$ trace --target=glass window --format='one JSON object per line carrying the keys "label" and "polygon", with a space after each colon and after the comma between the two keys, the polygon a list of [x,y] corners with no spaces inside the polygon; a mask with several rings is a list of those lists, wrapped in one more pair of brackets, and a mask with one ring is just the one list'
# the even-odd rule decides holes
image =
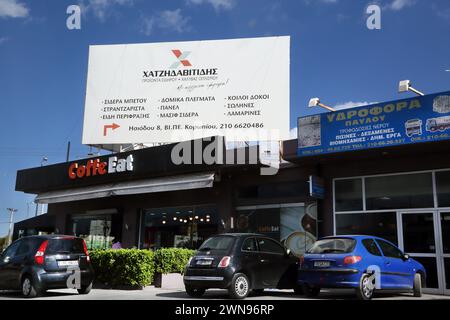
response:
{"label": "glass window", "polygon": [[444,287],[448,290],[450,290],[450,258],[444,258],[445,268],[444,266],[445,271],[446,287]]}
{"label": "glass window", "polygon": [[141,244],[141,248],[145,248],[156,249],[164,247],[173,247],[197,249],[208,238],[218,233],[219,219],[216,206],[193,206],[191,207],[172,207],[149,209],[143,211]]}
{"label": "glass window", "polygon": [[313,244],[317,239],[317,202],[310,202],[312,203],[307,203],[303,206],[284,207],[280,209],[280,240],[284,247],[290,249],[293,254],[299,257],[305,253]]}
{"label": "glass window", "polygon": [[434,235],[434,224],[433,213],[409,213],[407,214],[402,214],[403,234],[404,248],[405,252],[412,253],[435,253],[436,249]]}
{"label": "glass window", "polygon": [[362,184],[362,179],[347,179],[343,180],[335,180],[335,211],[356,211],[363,210]]}
{"label": "glass window", "polygon": [[11,259],[16,256],[16,253],[20,244],[21,244],[21,240],[20,240],[11,244],[5,251],[3,255],[3,259],[7,258]]}
{"label": "glass window", "polygon": [[316,254],[337,253],[349,253],[353,251],[356,245],[356,241],[354,239],[346,238],[334,238],[330,239],[325,239],[315,242],[313,246],[308,250],[308,253]]}
{"label": "glass window", "polygon": [[402,252],[396,247],[385,241],[381,240],[377,240],[378,244],[380,245],[381,249],[383,252],[384,256],[392,258],[403,259],[404,256]]}
{"label": "glass window", "polygon": [[17,250],[16,254],[17,256],[21,255],[25,255],[29,253],[31,250],[31,243],[30,239],[23,239],[21,242],[21,243]]}
{"label": "glass window", "polygon": [[120,237],[122,224],[120,220],[121,216],[120,214],[103,214],[101,215],[77,215],[72,217],[72,234],[85,240],[88,250],[97,249],[104,249],[111,248],[114,241],[115,242],[120,241]]}
{"label": "glass window", "polygon": [[216,236],[218,237],[213,237],[208,239],[200,246],[199,251],[203,251],[216,250],[225,251],[229,250],[234,242],[234,238],[233,237],[225,236]]}
{"label": "glass window", "polygon": [[284,254],[285,252],[284,248],[272,240],[268,239],[259,238],[257,241],[258,242],[259,250],[262,252],[272,253],[277,254]]}
{"label": "glass window", "polygon": [[362,241],[363,245],[370,254],[377,256],[381,256],[381,253],[377,245],[373,239],[365,239],[363,240]]}
{"label": "glass window", "polygon": [[442,238],[443,250],[444,254],[450,254],[450,212],[445,212],[447,213],[442,212],[441,215],[441,222]]}
{"label": "glass window", "polygon": [[366,210],[394,209],[407,208],[417,208],[434,207],[432,180],[432,173],[422,173],[418,174],[411,174],[373,177],[365,178],[366,198]]}
{"label": "glass window", "polygon": [[257,251],[257,248],[256,243],[254,238],[249,238],[245,240],[242,246],[242,251]]}
{"label": "glass window", "polygon": [[413,258],[423,265],[426,271],[426,282],[425,287],[428,288],[437,288],[439,287],[438,282],[438,276],[436,258],[432,257],[416,257],[414,256]]}
{"label": "glass window", "polygon": [[80,254],[84,253],[84,248],[83,244],[82,239],[78,238],[68,238],[66,239],[55,239],[49,240],[48,247],[47,245],[46,253],[51,254],[64,254],[73,253]]}
{"label": "glass window", "polygon": [[450,171],[444,171],[440,172],[436,172],[436,181],[437,193],[438,203],[439,207],[450,207]]}
{"label": "glass window", "polygon": [[258,209],[240,210],[236,213],[238,214],[236,221],[236,232],[249,233],[257,233],[278,240],[280,239],[280,208],[266,208],[262,209]]}
{"label": "glass window", "polygon": [[358,234],[375,236],[383,238],[397,244],[397,231],[396,212],[384,212],[382,213],[372,213],[350,214],[336,214],[336,234],[341,235],[350,234],[354,235]]}

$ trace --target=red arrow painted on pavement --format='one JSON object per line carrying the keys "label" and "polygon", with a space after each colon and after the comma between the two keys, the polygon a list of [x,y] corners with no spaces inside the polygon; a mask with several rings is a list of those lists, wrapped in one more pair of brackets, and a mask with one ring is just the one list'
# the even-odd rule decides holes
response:
{"label": "red arrow painted on pavement", "polygon": [[106,136],[107,134],[107,130],[110,129],[114,130],[120,127],[120,125],[114,123],[111,125],[104,125],[103,135]]}

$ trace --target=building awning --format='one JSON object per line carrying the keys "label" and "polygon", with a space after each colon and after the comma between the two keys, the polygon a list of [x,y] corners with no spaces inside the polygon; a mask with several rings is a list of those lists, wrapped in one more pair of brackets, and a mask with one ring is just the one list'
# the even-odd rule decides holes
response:
{"label": "building awning", "polygon": [[213,186],[214,178],[214,173],[199,173],[197,174],[191,174],[150,179],[101,185],[88,187],[54,191],[42,193],[37,195],[34,202],[43,204],[75,201],[126,195],[162,192],[184,190],[204,188],[208,188]]}

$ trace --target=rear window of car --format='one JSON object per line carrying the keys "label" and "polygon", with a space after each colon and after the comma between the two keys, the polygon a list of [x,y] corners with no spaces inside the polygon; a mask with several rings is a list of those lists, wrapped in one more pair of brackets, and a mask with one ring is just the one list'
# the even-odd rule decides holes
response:
{"label": "rear window of car", "polygon": [[233,237],[223,236],[219,236],[217,237],[213,237],[206,240],[201,246],[198,250],[201,251],[218,250],[225,251],[230,249],[234,242],[234,238]]}
{"label": "rear window of car", "polygon": [[314,243],[312,247],[306,253],[318,254],[335,253],[337,254],[342,253],[349,253],[353,251],[357,242],[353,239],[347,238],[333,238],[331,239],[326,239],[320,240]]}
{"label": "rear window of car", "polygon": [[68,238],[66,239],[50,239],[48,245],[46,249],[46,254],[83,254],[84,252],[83,240],[79,238]]}

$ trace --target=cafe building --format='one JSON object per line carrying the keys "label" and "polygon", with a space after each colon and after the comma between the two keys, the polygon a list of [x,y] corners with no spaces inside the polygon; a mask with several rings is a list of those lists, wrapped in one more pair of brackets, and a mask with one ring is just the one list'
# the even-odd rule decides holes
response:
{"label": "cafe building", "polygon": [[[111,247],[112,243],[119,241],[123,247],[135,247],[139,248],[180,247],[196,248],[210,235],[223,232],[258,232],[280,240],[297,255],[301,254],[320,236],[347,234],[365,234],[383,237],[391,241],[424,265],[427,271],[426,292],[450,295],[450,115],[450,92],[423,96],[298,118],[298,139],[284,141],[281,146],[281,160],[276,174],[264,175],[261,170],[270,167],[261,160],[258,146],[227,150],[217,157],[215,163],[195,163],[174,164],[171,157],[175,144],[144,149],[18,171],[15,190],[38,195],[35,201],[48,204],[48,215],[54,217],[54,232],[84,237],[90,247]],[[92,165],[88,168],[90,160],[105,164],[105,173],[115,165],[115,172],[93,175]],[[239,163],[225,160],[235,154],[242,151],[247,157]],[[206,150],[208,142],[203,142],[202,150]],[[222,145],[217,136],[213,142]],[[22,235],[28,234],[28,229],[20,231]]]}
{"label": "cafe building", "polygon": [[[214,139],[195,140],[182,143],[187,146],[201,145],[200,154],[213,149],[213,164],[205,156],[198,160],[194,154],[183,163],[174,164],[173,156],[180,144],[172,144],[84,159],[17,171],[16,190],[37,195],[36,202],[48,205],[48,213],[16,224],[15,237],[41,233],[54,233],[76,235],[84,238],[89,248],[110,248],[118,241],[123,248],[155,249],[162,247],[177,247],[198,248],[205,239],[214,234],[225,232],[255,232],[262,233],[284,242],[300,254],[305,250],[306,243],[300,244],[295,240],[307,232],[309,245],[317,238],[317,203],[308,193],[308,169],[299,170],[296,166],[286,162],[272,167],[261,160],[259,147],[255,146],[226,150],[222,137],[214,137]],[[54,221],[53,230],[40,227],[40,223],[33,221],[47,216],[46,221]]]}

